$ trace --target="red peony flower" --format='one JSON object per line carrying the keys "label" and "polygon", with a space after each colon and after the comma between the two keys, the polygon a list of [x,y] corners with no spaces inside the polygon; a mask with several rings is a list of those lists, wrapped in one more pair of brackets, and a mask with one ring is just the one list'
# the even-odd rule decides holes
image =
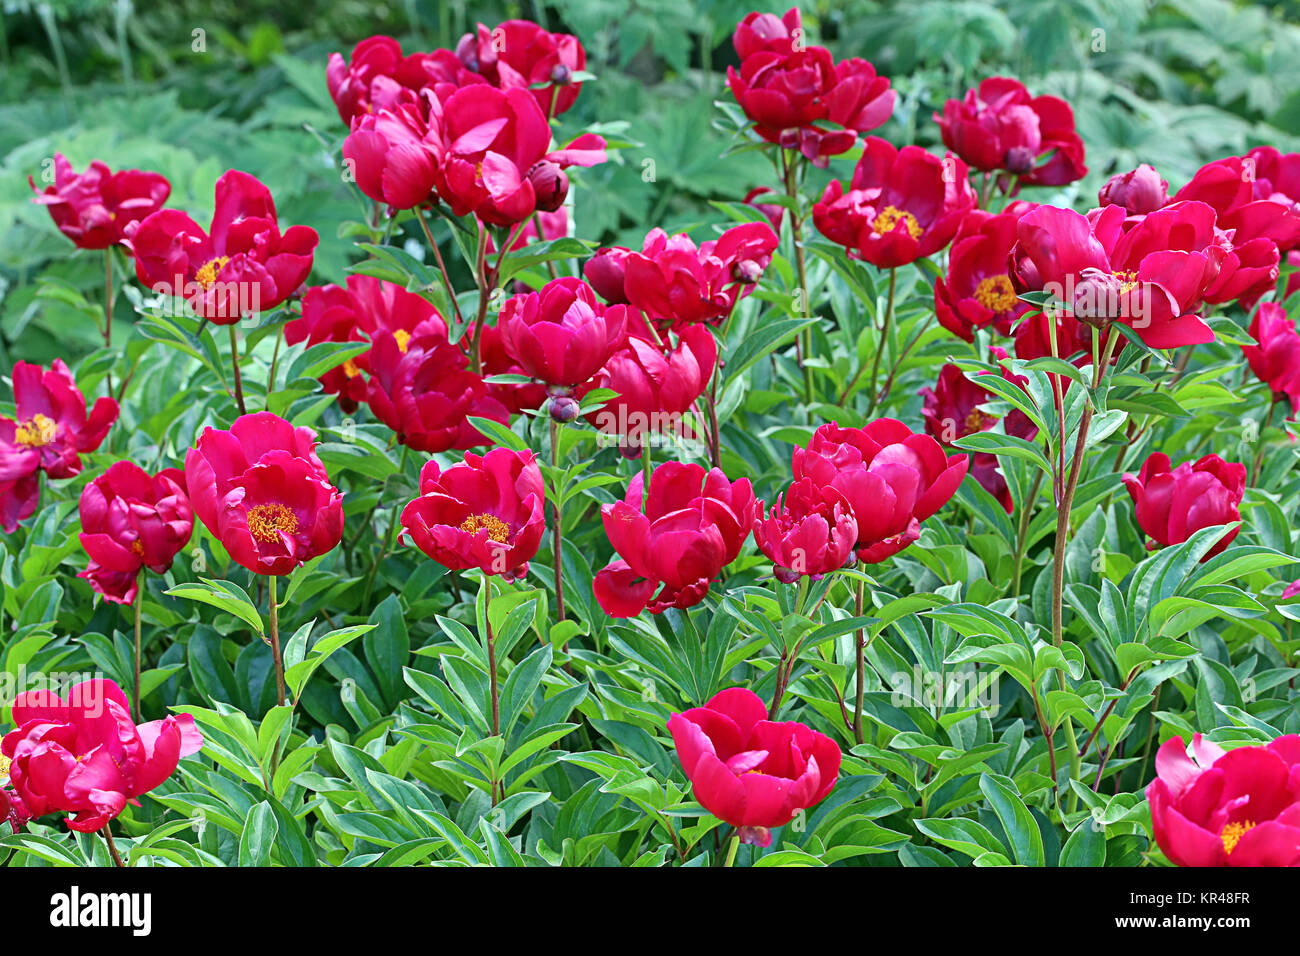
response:
{"label": "red peony flower", "polygon": [[[1125,473],[1122,480],[1134,503],[1135,518],[1139,526],[1150,538],[1149,549],[1181,543],[1203,528],[1240,521],[1239,505],[1245,489],[1246,469],[1243,464],[1226,462],[1216,454],[1206,455],[1194,463],[1184,462],[1171,470],[1171,459],[1163,453],[1152,453],[1137,474]],[[1206,560],[1224,551],[1238,533],[1239,527],[1219,541],[1202,560]]]}
{"label": "red peony flower", "polygon": [[608,304],[628,304],[629,300],[625,284],[627,260],[633,253],[625,247],[602,247],[584,264],[583,273],[584,277],[591,286]]}
{"label": "red peony flower", "polygon": [[837,782],[842,756],[839,746],[831,739],[799,722],[769,722],[766,708],[756,694],[741,687],[720,691],[703,706],[672,714],[667,724],[684,771],[700,804],[716,817],[738,828],[741,841],[767,847],[771,842],[770,828],[786,824],[801,810],[813,807],[829,794]]}
{"label": "red peony flower", "polygon": [[936,279],[934,295],[936,314],[941,325],[967,342],[974,342],[973,330],[991,325],[1004,335],[1009,335],[1016,323],[1032,306],[1020,300],[1009,272],[1008,260],[1017,240],[1018,215],[1011,213],[993,215],[973,209],[962,222],[949,255],[947,275]]}
{"label": "red peony flower", "polygon": [[755,540],[761,552],[774,562],[776,579],[791,584],[804,575],[816,580],[827,573],[842,568],[851,557],[858,537],[857,525],[847,499],[836,489],[818,484],[808,477],[792,482],[784,495],[778,494],[769,514],[765,514],[765,504],[760,499],[753,504],[753,528]]}
{"label": "red peony flower", "polygon": [[1128,215],[1135,216],[1148,214],[1168,204],[1168,182],[1162,179],[1153,167],[1148,164],[1141,164],[1133,170],[1112,176],[1099,191],[1099,206],[1116,205],[1124,208]]}
{"label": "red peony flower", "polygon": [[490,30],[479,22],[476,34],[465,34],[457,44],[456,54],[468,70],[481,75],[490,83],[503,90],[517,88],[529,91],[547,118],[559,116],[573,106],[581,88],[581,82],[572,78],[586,68],[586,52],[577,37],[567,34],[551,33],[531,21],[509,20]]}
{"label": "red peony flower", "polygon": [[1270,170],[1269,156],[1253,151],[1245,157],[1229,157],[1203,165],[1188,183],[1174,197],[1174,201],[1202,201],[1216,210],[1218,227],[1230,232],[1234,245],[1239,246],[1258,238],[1268,238],[1284,253],[1300,244],[1300,213],[1294,198],[1278,192],[1263,173]]}
{"label": "red peony flower", "polygon": [[96,679],[72,685],[67,701],[46,690],[19,694],[11,707],[16,729],[4,736],[0,751],[8,760],[11,783],[31,817],[58,811],[74,815],[65,820],[70,829],[81,832],[97,832],[120,814],[127,804],[138,805],[140,796],[159,786],[175,771],[181,758],[197,753],[205,743],[191,715],[171,716],[137,726],[132,719],[130,703],[120,687],[110,680]]}
{"label": "red peony flower", "polygon": [[775,231],[779,234],[785,211],[783,206],[775,203],[761,202],[762,198],[766,196],[778,196],[776,192],[768,187],[760,186],[750,190],[743,199],[743,203],[761,212],[769,221]]}
{"label": "red peony flower", "polygon": [[[486,385],[487,395],[494,399],[507,409],[510,416],[539,409],[548,399],[546,384],[535,382],[525,384],[496,382],[489,381],[495,375],[526,375],[525,369],[508,353],[498,327],[485,324],[479,341],[482,372]],[[461,341],[473,338],[475,325],[471,321]]]}
{"label": "red peony flower", "polygon": [[814,208],[814,224],[823,235],[848,249],[851,254],[884,269],[906,264],[939,251],[952,239],[965,215],[974,207],[977,199],[969,183],[965,164],[951,156],[941,160],[917,146],[906,146],[899,150],[879,137],[868,137],[847,192],[838,180],[832,181]]}
{"label": "red peony flower", "polygon": [[703,601],[714,578],[736,558],[751,529],[753,494],[748,478],[731,482],[719,468],[707,472],[698,465],[669,461],[654,468],[648,493],[644,493],[643,476],[639,473],[631,479],[625,499],[601,508],[606,535],[621,558],[598,572],[593,583],[595,598],[608,615],[621,618],[634,616],[646,608],[657,614],[670,607],[689,608]]}
{"label": "red peony flower", "polygon": [[752,14],[738,25],[732,41],[741,59],[740,70],[728,67],[728,82],[735,98],[763,139],[786,148],[798,148],[804,156],[819,166],[825,166],[829,157],[846,152],[855,145],[858,135],[881,126],[892,114],[896,98],[888,79],[877,75],[872,63],[857,57],[837,63],[824,47],[804,45],[798,10],[793,8],[780,20],[771,15]]}
{"label": "red peony flower", "polygon": [[985,172],[1004,171],[1018,178],[1019,184],[1058,186],[1083,178],[1087,172],[1084,144],[1076,131],[1073,113],[1068,103],[1053,96],[1031,97],[1022,83],[1009,77],[989,77],[975,89],[968,90],[963,99],[950,99],[945,104],[942,116],[936,113],[933,118],[939,124],[944,144],[972,167]]}
{"label": "red peony flower", "polygon": [[748,223],[730,228],[715,240],[708,240],[698,246],[684,233],[670,237],[657,227],[649,233],[640,252],[629,253],[624,259],[625,277],[624,289],[627,299],[650,318],[668,323],[675,329],[694,323],[716,324],[730,315],[737,301],[751,291],[769,264],[779,241],[777,235],[765,223]]}
{"label": "red peony flower", "polygon": [[420,496],[405,506],[401,515],[402,533],[429,557],[452,570],[474,568],[512,580],[526,576],[529,560],[536,554],[545,530],[544,512],[545,492],[541,474],[532,452],[495,448],[483,456],[467,453],[463,461],[444,470],[432,459],[423,466],[420,477]]}
{"label": "red peony flower", "polygon": [[318,238],[314,229],[298,225],[280,233],[274,202],[267,187],[247,173],[229,169],[216,183],[214,217],[207,233],[186,214],[169,208],[155,212],[140,223],[132,240],[138,280],[153,290],[185,299],[196,314],[219,325],[230,325],[247,315],[271,309],[288,299],[309,275]]}
{"label": "red peony flower", "polygon": [[46,206],[57,228],[79,247],[85,249],[105,249],[128,240],[134,224],[162,208],[172,190],[169,181],[161,174],[138,170],[124,170],[114,173],[103,162],[93,161],[84,173],[77,175],[64,155],[56,153],[54,157],[55,182],[40,192],[31,176],[27,181],[38,194],[32,201]]}
{"label": "red peony flower", "polygon": [[352,130],[343,143],[342,152],[351,174],[363,194],[396,210],[410,209],[432,201],[441,173],[440,164],[444,146],[440,109],[434,93],[425,90],[418,98],[413,97],[376,112],[366,114],[353,123]]}
{"label": "red peony flower", "polygon": [[77,387],[67,366],[61,359],[55,359],[48,371],[41,366],[20,361],[15,364],[12,373],[16,420],[0,417],[0,524],[7,533],[13,533],[20,521],[34,513],[39,500],[39,472],[43,471],[52,479],[68,478],[79,474],[82,468],[80,454],[96,451],[119,414],[116,400],[106,397],[97,399],[88,416],[85,398]]}
{"label": "red peony flower", "polygon": [[185,477],[194,510],[211,533],[218,538],[235,561],[257,574],[286,575],[307,561],[333,549],[341,539],[343,523],[342,493],[332,485],[315,449],[315,432],[308,428],[297,428],[269,411],[238,417],[229,430],[206,428],[186,457]]}
{"label": "red peony flower", "polygon": [[78,538],[90,559],[88,569],[80,573],[107,600],[126,605],[135,601],[139,571],[143,567],[163,574],[191,537],[194,514],[185,489],[185,476],[177,469],[166,469],[152,476],[131,461],[119,461],[84,487],[78,503],[82,530]]}
{"label": "red peony flower", "polygon": [[966,454],[946,458],[939,443],[927,435],[915,434],[901,421],[881,417],[860,430],[829,423],[818,428],[805,448],[795,447],[791,464],[795,479],[811,478],[818,485],[834,488],[848,501],[858,528],[857,557],[865,563],[878,563],[907,547],[920,536],[919,523],[934,514],[952,497],[969,469]]}
{"label": "red peony flower", "polygon": [[330,54],[327,70],[327,82],[330,94],[344,123],[352,127],[356,120],[385,109],[392,109],[425,88],[435,89],[442,84],[450,84],[454,87],[484,81],[464,67],[448,49],[403,56],[399,42],[382,34],[360,41],[353,50],[350,62],[345,62],[339,53]]}
{"label": "red peony flower", "polygon": [[1181,736],[1172,737],[1159,748],[1155,762],[1157,776],[1146,789],[1156,843],[1170,861],[1179,866],[1300,866],[1300,735],[1280,736],[1266,745],[1242,746],[1228,752],[1196,733],[1193,740],[1191,757]]}
{"label": "red peony flower", "polygon": [[586,417],[602,434],[618,436],[623,452],[639,458],[641,448],[650,442],[652,434],[673,434],[686,438],[694,434],[683,418],[707,387],[717,362],[717,346],[712,332],[699,325],[682,328],[676,346],[661,342],[647,328],[631,329],[621,348],[615,352],[591,381],[576,393],[580,400],[592,389],[608,389],[619,393]]}
{"label": "red peony flower", "polygon": [[1275,396],[1285,396],[1291,403],[1293,414],[1300,410],[1300,332],[1281,304],[1266,301],[1258,306],[1249,328],[1250,335],[1257,341],[1256,345],[1241,347],[1251,369],[1261,381],[1268,385]]}
{"label": "red peony flower", "polygon": [[601,368],[623,339],[626,306],[602,306],[591,288],[576,277],[562,277],[548,282],[540,291],[514,296],[503,305],[498,322],[498,328],[507,351],[529,375],[551,386],[571,388],[587,381]]}

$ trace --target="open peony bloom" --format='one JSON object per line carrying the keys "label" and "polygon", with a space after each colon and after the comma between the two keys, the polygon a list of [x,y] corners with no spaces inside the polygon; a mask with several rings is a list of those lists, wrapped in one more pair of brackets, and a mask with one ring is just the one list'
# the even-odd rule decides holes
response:
{"label": "open peony bloom", "polygon": [[1073,113],[1068,103],[1053,96],[1031,97],[1022,83],[1010,77],[990,77],[981,82],[978,88],[968,90],[963,99],[946,101],[942,115],[935,113],[944,144],[972,167],[985,172],[1002,171],[1018,178],[1020,184],[1060,186],[1082,178],[1087,172],[1084,144],[1076,130]]}
{"label": "open peony bloom", "polygon": [[797,150],[817,165],[825,167],[829,157],[846,152],[855,145],[858,135],[877,128],[890,118],[897,98],[887,78],[878,76],[872,64],[858,57],[836,63],[828,49],[804,44],[798,8],[791,8],[782,19],[770,14],[750,13],[737,27],[732,42],[741,60],[740,68],[728,67],[728,83],[737,101],[763,140]]}
{"label": "open peony bloom", "polygon": [[1300,332],[1281,304],[1269,302],[1259,304],[1248,331],[1258,344],[1242,346],[1242,351],[1255,375],[1270,388],[1274,396],[1284,397],[1290,401],[1293,415],[1300,410]]}
{"label": "open peony bloom", "polygon": [[1300,735],[1280,736],[1266,745],[1243,746],[1226,752],[1197,733],[1193,740],[1191,757],[1181,736],[1171,738],[1159,748],[1155,760],[1156,778],[1147,788],[1155,839],[1165,856],[1177,866],[1300,866]]}
{"label": "open peony bloom", "polygon": [[595,596],[606,613],[619,618],[631,617],[648,608],[654,614],[672,607],[689,608],[703,601],[714,578],[736,558],[752,527],[753,490],[748,478],[732,482],[720,469],[704,470],[700,465],[668,461],[654,468],[647,494],[641,472],[632,478],[624,500],[602,506],[602,518],[609,541],[621,557],[597,573],[593,585]]}
{"label": "open peony bloom", "polygon": [[451,570],[474,568],[512,580],[526,576],[529,560],[536,554],[545,530],[544,512],[545,498],[544,483],[533,453],[495,447],[485,455],[466,454],[464,460],[444,470],[432,459],[423,466],[420,477],[420,496],[405,506],[401,516],[402,538],[409,538],[423,553]]}
{"label": "open peony bloom", "polygon": [[[285,340],[289,346],[305,340],[309,346],[324,342],[369,342],[384,332],[406,341],[423,330],[446,337],[446,325],[438,311],[429,301],[397,284],[368,276],[354,274],[347,277],[346,288],[333,284],[309,288],[302,300],[302,316],[287,323],[284,330]],[[340,407],[350,415],[367,396],[365,372],[369,370],[369,353],[363,353],[320,376],[326,394],[337,394]]]}
{"label": "open peony bloom", "polygon": [[248,173],[230,169],[219,178],[215,187],[215,205],[210,229],[206,232],[186,213],[172,209],[159,210],[140,222],[132,239],[138,280],[152,290],[184,299],[197,315],[219,325],[230,325],[248,315],[274,308],[290,297],[310,274],[318,236],[314,229],[296,224],[282,233],[270,189]]}
{"label": "open peony bloom", "polygon": [[434,92],[424,91],[419,95],[357,118],[342,146],[342,153],[359,190],[373,201],[385,203],[394,210],[410,209],[432,201],[439,178],[442,142],[438,116],[430,117],[431,108],[436,112]]}
{"label": "open peony bloom", "polygon": [[[1134,503],[1135,517],[1139,526],[1151,539],[1147,548],[1164,547],[1186,541],[1193,533],[1204,528],[1240,521],[1239,506],[1245,490],[1246,468],[1243,464],[1226,462],[1216,454],[1207,455],[1195,462],[1184,462],[1171,470],[1171,459],[1163,453],[1153,453],[1145,462],[1137,475],[1125,473],[1122,480]],[[1206,560],[1222,552],[1236,536],[1239,529],[1233,529],[1201,560]]]}
{"label": "open peony bloom", "polygon": [[[138,170],[122,170],[114,173],[103,162],[93,161],[84,173],[77,174],[64,156],[56,153],[54,157],[55,182],[38,193],[32,201],[47,207],[55,224],[66,237],[83,249],[105,249],[129,239],[131,226],[161,208],[170,194],[170,182],[161,174]],[[29,184],[36,190],[35,181],[29,176]]]}
{"label": "open peony bloom", "polygon": [[507,352],[531,376],[551,386],[572,387],[586,382],[601,368],[623,339],[626,307],[602,305],[589,285],[575,277],[563,277],[549,281],[540,291],[514,296],[503,304],[497,326]]}
{"label": "open peony bloom", "polygon": [[523,20],[508,20],[491,30],[480,22],[475,33],[463,35],[457,44],[455,53],[466,68],[501,89],[519,88],[528,90],[548,118],[555,118],[573,106],[582,85],[572,77],[586,68],[586,53],[578,38],[569,34],[551,33],[534,22]]}
{"label": "open peony bloom", "polygon": [[611,304],[629,304],[626,287],[626,263],[632,251],[624,247],[601,247],[585,263],[583,269],[584,278],[603,300]]}
{"label": "open peony bloom", "polygon": [[825,574],[843,567],[851,557],[858,537],[857,525],[845,495],[832,487],[819,485],[808,477],[792,482],[784,494],[778,494],[769,512],[765,515],[765,503],[760,500],[753,502],[753,523],[755,541],[762,553],[773,561],[776,579],[792,584],[804,575],[816,580]]}
{"label": "open peony bloom", "polygon": [[912,432],[903,422],[881,417],[861,429],[829,423],[818,428],[805,448],[795,447],[791,464],[795,479],[810,478],[817,484],[834,488],[847,499],[858,529],[857,557],[865,563],[877,563],[903,550],[920,536],[920,522],[936,513],[953,495],[968,471],[967,455],[946,456],[936,439]]}
{"label": "open peony bloom", "polygon": [[738,828],[741,841],[767,847],[771,842],[770,828],[787,824],[798,811],[815,806],[831,792],[837,782],[842,758],[840,747],[830,738],[799,722],[768,721],[766,708],[758,696],[746,688],[730,688],[718,693],[703,706],[672,714],[667,725],[696,800],[714,816]]}
{"label": "open peony bloom", "polygon": [[441,84],[450,84],[454,87],[483,81],[467,70],[449,50],[403,55],[399,42],[389,36],[375,35],[357,43],[348,62],[338,52],[330,54],[326,74],[328,89],[344,123],[351,127],[355,121],[381,110],[393,108],[425,88],[436,88]]}
{"label": "open peony bloom", "polygon": [[1017,241],[1018,214],[1009,212],[996,215],[972,209],[962,221],[950,251],[947,274],[935,280],[934,298],[936,314],[941,325],[967,342],[974,342],[974,329],[992,326],[1002,335],[1010,335],[1017,321],[1032,307],[1020,299],[1009,272],[1008,259]]}
{"label": "open peony bloom", "polygon": [[7,533],[13,533],[20,521],[34,513],[39,500],[39,472],[43,471],[52,479],[68,478],[79,474],[82,468],[80,454],[91,452],[98,448],[119,414],[115,399],[99,397],[87,415],[85,397],[77,387],[67,366],[61,359],[54,359],[49,371],[38,365],[20,361],[15,364],[12,374],[16,419],[0,417],[0,524]]}
{"label": "open peony bloom", "polygon": [[78,538],[90,559],[88,568],[79,574],[109,601],[127,605],[135,601],[139,571],[143,566],[161,574],[169,568],[176,554],[189,542],[193,527],[193,511],[185,489],[185,477],[178,469],[166,469],[152,476],[131,461],[119,461],[84,487],[78,504],[82,530]]}
{"label": "open peony bloom", "polygon": [[49,691],[26,692],[17,696],[12,711],[16,729],[4,736],[0,751],[8,759],[11,783],[30,817],[56,812],[68,813],[67,827],[80,832],[96,832],[120,814],[127,804],[138,805],[140,796],[156,788],[175,771],[181,758],[197,753],[204,742],[190,715],[171,716],[137,726],[131,718],[129,701],[119,686],[110,680],[98,679],[75,684],[69,689],[67,702]]}
{"label": "open peony bloom", "polygon": [[229,430],[206,429],[186,457],[185,476],[194,511],[237,563],[258,574],[286,575],[305,562],[333,549],[341,539],[343,528],[342,493],[332,485],[315,449],[315,432],[308,428],[297,428],[273,413],[261,412],[238,417]]}
{"label": "open peony bloom", "polygon": [[933,254],[949,244],[966,214],[976,205],[976,196],[968,180],[965,163],[951,156],[942,160],[916,145],[897,149],[883,138],[868,137],[847,191],[839,180],[833,180],[813,208],[814,224],[823,235],[848,249],[850,254],[882,268],[893,268]]}
{"label": "open peony bloom", "polygon": [[[645,313],[647,317],[677,329],[695,323],[717,324],[729,316],[740,298],[750,293],[767,267],[780,240],[767,223],[748,223],[730,228],[715,240],[707,240],[698,246],[685,234],[670,236],[657,227],[647,235],[642,250],[617,258],[606,256],[606,264],[596,268],[609,272],[621,266],[625,273],[623,284],[625,300]],[[620,301],[601,290],[603,284],[592,283],[611,302]]]}

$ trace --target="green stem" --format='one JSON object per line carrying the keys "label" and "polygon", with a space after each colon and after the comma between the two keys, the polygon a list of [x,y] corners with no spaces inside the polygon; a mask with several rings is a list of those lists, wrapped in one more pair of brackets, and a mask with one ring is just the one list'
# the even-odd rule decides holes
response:
{"label": "green stem", "polygon": [[234,395],[240,416],[246,414],[246,408],[243,393],[242,378],[236,328],[236,324],[228,325],[231,351],[231,358],[233,374]]}
{"label": "green stem", "polygon": [[[860,628],[856,635],[856,694],[853,729],[855,741],[859,744],[864,743],[863,718],[865,687],[865,655],[866,645],[865,628]],[[860,617],[864,614],[866,584],[864,580],[858,579],[855,591],[855,617]]]}
{"label": "green stem", "polygon": [[[103,332],[103,337],[105,349],[112,349],[112,320],[114,300],[114,293],[112,247],[105,248],[105,262],[106,266],[105,277],[105,322]],[[111,367],[105,378],[108,396],[112,396],[113,392],[112,374]]]}
{"label": "green stem", "polygon": [[[879,339],[872,362],[869,383],[869,403],[867,414],[873,413],[878,403],[879,394],[876,387],[882,354],[887,347],[894,318],[897,268],[890,268],[886,308]],[[840,404],[847,398],[861,373],[860,368],[842,394]]]}
{"label": "green stem", "polygon": [[[563,489],[557,486],[555,489],[553,538],[554,566],[554,580],[558,621],[563,622],[566,617],[563,587],[562,512],[561,496]],[[552,417],[550,428],[552,469],[558,474],[560,463],[559,441],[562,425]]]}
{"label": "green stem", "polygon": [[142,705],[140,697],[141,681],[141,652],[142,608],[145,590],[146,570],[143,565],[138,572],[137,585],[137,593],[134,602],[134,698],[137,722],[142,722]]}
{"label": "green stem", "polygon": [[729,841],[724,867],[733,867],[737,854],[738,849],[740,842],[738,830],[732,836]]}
{"label": "green stem", "polygon": [[276,706],[282,705],[286,699],[286,692],[282,657],[279,636],[278,576],[269,575],[268,587],[269,591],[269,625],[270,639],[277,690]]}
{"label": "green stem", "polygon": [[106,823],[99,832],[103,835],[116,868],[125,868],[125,864],[116,846],[111,834],[111,823]]}

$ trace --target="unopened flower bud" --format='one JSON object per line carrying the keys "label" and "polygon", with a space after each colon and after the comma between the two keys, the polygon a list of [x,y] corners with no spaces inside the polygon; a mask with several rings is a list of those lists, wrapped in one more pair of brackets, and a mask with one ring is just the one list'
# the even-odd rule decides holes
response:
{"label": "unopened flower bud", "polygon": [[732,275],[737,281],[750,285],[757,283],[761,277],[763,270],[758,263],[750,259],[738,260],[733,266]]}
{"label": "unopened flower bud", "polygon": [[1022,175],[1030,172],[1033,168],[1036,160],[1036,156],[1033,151],[1026,147],[1016,146],[1007,150],[1004,159],[1004,167],[1010,172],[1017,175]]}
{"label": "unopened flower bud", "polygon": [[563,170],[554,162],[543,160],[533,165],[526,176],[533,187],[538,211],[553,212],[562,206],[569,190],[569,180]]}
{"label": "unopened flower bud", "polygon": [[551,82],[557,85],[566,85],[571,82],[572,72],[567,66],[562,63],[557,63],[552,69],[550,73],[550,78]]}

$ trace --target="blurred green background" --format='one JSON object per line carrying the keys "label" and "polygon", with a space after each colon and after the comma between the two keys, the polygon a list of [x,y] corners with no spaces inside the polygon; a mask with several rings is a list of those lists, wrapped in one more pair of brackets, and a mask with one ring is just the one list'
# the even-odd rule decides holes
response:
{"label": "blurred green background", "polygon": [[[0,60],[0,361],[76,358],[99,343],[94,325],[72,304],[37,293],[41,276],[74,286],[99,302],[103,263],[98,253],[76,253],[31,199],[27,178],[58,150],[80,170],[91,160],[161,171],[174,183],[170,202],[206,224],[215,180],[227,167],[248,170],[271,186],[284,223],[306,223],[322,233],[314,282],[341,281],[352,249],[340,226],[362,215],[357,192],[338,175],[338,148],[345,132],[324,85],[326,57],[374,33],[389,33],[409,50],[451,45],[476,23],[522,16],[581,37],[598,80],[585,87],[576,107],[563,117],[563,138],[593,123],[626,123],[622,138],[635,143],[604,166],[584,172],[577,196],[577,233],[584,238],[634,245],[654,224],[677,229],[723,218],[707,201],[739,198],[755,185],[772,183],[771,167],[754,151],[721,155],[732,142],[712,102],[725,93],[725,66],[735,62],[729,36],[752,0],[579,0],[553,5],[394,0],[390,3],[241,0],[172,0],[145,5],[119,0],[38,3],[4,0]],[[1108,175],[1151,161],[1176,189],[1202,162],[1264,142],[1295,150],[1300,118],[1300,3],[1250,4],[1211,0],[1170,3],[1139,0],[879,3],[853,0],[802,4],[809,35],[837,55],[868,57],[900,92],[895,117],[878,132],[896,142],[939,143],[931,112],[988,74],[1015,74],[1035,92],[1062,95],[1073,103],[1091,171],[1087,179],[1048,199],[1087,207]],[[831,174],[848,175],[852,157],[833,161]]]}

